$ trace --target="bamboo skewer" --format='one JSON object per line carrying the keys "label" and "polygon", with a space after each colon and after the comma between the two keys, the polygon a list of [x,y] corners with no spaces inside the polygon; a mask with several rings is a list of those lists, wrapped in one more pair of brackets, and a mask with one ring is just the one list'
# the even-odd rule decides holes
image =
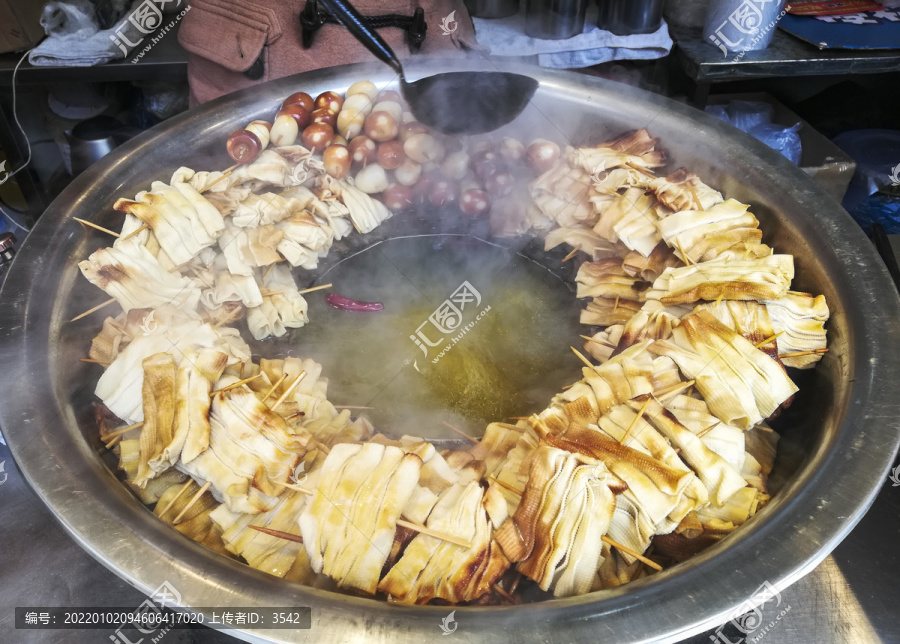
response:
{"label": "bamboo skewer", "polygon": [[144,224],[125,236],[121,238],[122,242],[132,237],[149,228],[149,225]]}
{"label": "bamboo skewer", "polygon": [[374,407],[366,406],[340,405],[333,405],[337,409],[359,409],[361,410],[374,409]]}
{"label": "bamboo skewer", "polygon": [[103,440],[106,440],[115,436],[121,435],[129,431],[140,428],[143,424],[143,421],[121,428],[108,433],[103,437]]}
{"label": "bamboo skewer", "polygon": [[215,390],[210,393],[210,397],[211,397],[219,393],[225,392],[234,389],[243,385],[262,376],[262,372],[255,375],[235,382],[219,389]]}
{"label": "bamboo skewer", "polygon": [[775,340],[784,333],[784,330],[773,335],[754,345],[755,348],[759,349],[764,346]]}
{"label": "bamboo skewer", "polygon": [[614,314],[617,310],[619,305],[620,296],[617,295],[615,299],[614,307],[613,312]]}
{"label": "bamboo skewer", "polygon": [[86,358],[81,358],[80,361],[86,363],[94,364],[98,364],[103,366],[108,367],[111,363],[94,359]]}
{"label": "bamboo skewer", "polygon": [[577,357],[590,369],[594,369],[594,365],[582,354],[575,348],[570,346],[570,348]]}
{"label": "bamboo skewer", "polygon": [[193,479],[189,478],[182,487],[176,494],[167,504],[158,515],[161,518],[187,490],[193,482]]}
{"label": "bamboo skewer", "polygon": [[120,237],[120,234],[106,228],[85,220],[75,217],[72,218],[83,225],[84,225],[118,238]]}
{"label": "bamboo skewer", "polygon": [[607,544],[637,559],[643,563],[657,571],[662,571],[663,567],[650,559],[619,543],[604,535],[600,538]]}
{"label": "bamboo skewer", "polygon": [[[526,431],[522,428],[508,423],[496,422],[495,424],[510,430],[521,432]],[[530,420],[531,417],[521,418],[525,420]]]}
{"label": "bamboo skewer", "polygon": [[527,421],[530,419],[530,416],[512,416],[514,417],[509,417],[511,420],[522,421],[522,420]]}
{"label": "bamboo skewer", "polygon": [[635,417],[627,429],[620,443],[625,446],[632,432],[639,422],[650,402],[653,398],[649,396],[637,413]]}
{"label": "bamboo skewer", "polygon": [[446,422],[442,422],[442,424],[456,433],[464,437],[473,443],[478,445],[479,440],[471,436],[459,429],[453,426]]}
{"label": "bamboo skewer", "polygon": [[682,256],[682,257],[687,265],[692,265],[694,263],[684,250],[682,245],[680,239],[676,237],[676,245]]}
{"label": "bamboo skewer", "polygon": [[472,544],[447,534],[433,530],[423,525],[399,518],[396,522],[398,526],[404,527],[429,536],[457,545],[470,549],[472,548]]}
{"label": "bamboo skewer", "polygon": [[579,249],[577,248],[573,248],[573,250],[564,257],[564,258],[560,261],[565,262],[569,260],[575,256]]}
{"label": "bamboo skewer", "polygon": [[260,290],[262,296],[266,297],[270,297],[283,294],[285,292],[282,290],[278,290],[272,291],[264,290]]}
{"label": "bamboo skewer", "polygon": [[321,451],[327,455],[330,454],[330,448],[329,448],[318,440],[313,439],[312,443],[313,443],[314,447],[320,451]]}
{"label": "bamboo skewer", "polygon": [[696,434],[697,438],[701,438],[709,432],[720,424],[720,420],[705,428]]}
{"label": "bamboo skewer", "polygon": [[213,181],[209,184],[203,187],[203,189],[199,191],[201,195],[202,194],[208,191],[223,179],[230,175],[240,164],[235,164],[224,171],[220,177]]}
{"label": "bamboo skewer", "polygon": [[213,329],[217,329],[226,324],[237,321],[240,317],[241,309],[238,309],[236,313],[234,313],[228,317],[215,323],[212,327]]}
{"label": "bamboo skewer", "polygon": [[692,196],[693,200],[696,204],[698,211],[705,211],[695,189],[693,185],[688,180],[687,185],[689,190]]}
{"label": "bamboo skewer", "polygon": [[288,377],[288,373],[284,373],[272,386],[270,390],[266,394],[262,400],[263,403],[266,403],[270,396],[274,393],[284,380]]}
{"label": "bamboo skewer", "polygon": [[287,398],[294,389],[307,374],[306,370],[301,370],[296,379],[292,383],[285,391],[276,401],[269,410],[273,411]]}
{"label": "bamboo skewer", "polygon": [[496,592],[512,603],[518,604],[518,600],[517,600],[510,594],[506,591],[501,588],[498,584],[494,584],[492,587]]}
{"label": "bamboo skewer", "polygon": [[94,307],[71,319],[70,322],[73,322],[81,319],[111,304],[117,301],[115,298],[112,298]]}
{"label": "bamboo skewer", "polygon": [[302,295],[307,293],[325,289],[330,288],[334,285],[329,283],[327,284],[321,285],[298,291],[298,294]]}
{"label": "bamboo skewer", "polygon": [[296,535],[281,531],[259,526],[257,526],[250,524],[247,527],[277,538],[298,543],[303,543],[303,540],[301,536]]}
{"label": "bamboo skewer", "polygon": [[822,349],[811,350],[780,354],[779,353],[778,358],[795,357],[807,355],[822,354],[826,353],[830,350],[827,347]]}
{"label": "bamboo skewer", "polygon": [[646,175],[653,178],[656,178],[656,174],[647,169],[632,162],[626,162],[625,165]]}
{"label": "bamboo skewer", "polygon": [[186,513],[200,498],[209,488],[211,485],[211,481],[206,481],[185,506],[174,520],[172,525],[177,525]]}
{"label": "bamboo skewer", "polygon": [[662,401],[662,399],[666,398],[683,390],[689,388],[695,384],[695,380],[691,380],[663,389],[653,395],[659,400]]}
{"label": "bamboo skewer", "polygon": [[[430,529],[425,526],[402,519],[398,519],[396,524],[401,527],[407,528],[420,533],[467,548],[471,548],[472,544],[452,536],[436,531]],[[248,525],[248,527],[272,536],[297,543],[302,543],[302,536],[258,526]]]}
{"label": "bamboo skewer", "polygon": [[498,479],[488,476],[488,480],[520,496],[524,495],[522,491]]}
{"label": "bamboo skewer", "polygon": [[314,496],[315,492],[306,488],[301,487],[301,486],[288,483],[278,483],[277,485],[300,492],[308,496]]}

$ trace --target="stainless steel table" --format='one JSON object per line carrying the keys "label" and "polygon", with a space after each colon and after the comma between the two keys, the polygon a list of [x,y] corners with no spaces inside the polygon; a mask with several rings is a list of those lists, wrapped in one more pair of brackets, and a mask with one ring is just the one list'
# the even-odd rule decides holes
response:
{"label": "stainless steel table", "polygon": [[[780,605],[767,604],[763,610],[764,625],[745,640],[749,643],[800,644],[894,643],[900,641],[900,612],[896,607],[900,597],[900,555],[896,546],[900,541],[900,488],[888,480],[871,510],[846,540],[813,572],[782,593]],[[63,531],[21,477],[5,445],[0,445],[0,461],[5,463],[6,480],[0,484],[0,642],[71,644],[114,642],[114,630],[15,630],[14,625],[15,606],[47,606],[138,607],[145,597],[94,560]],[[227,634],[205,629],[170,631],[160,640],[166,644],[205,644],[238,641]],[[724,628],[687,639],[684,644],[740,644],[742,632],[729,623]],[[766,633],[761,631],[789,606],[787,613]],[[138,644],[138,631],[125,631],[133,644]],[[435,641],[444,641],[436,623]],[[310,641],[317,641],[316,634],[310,631]]]}

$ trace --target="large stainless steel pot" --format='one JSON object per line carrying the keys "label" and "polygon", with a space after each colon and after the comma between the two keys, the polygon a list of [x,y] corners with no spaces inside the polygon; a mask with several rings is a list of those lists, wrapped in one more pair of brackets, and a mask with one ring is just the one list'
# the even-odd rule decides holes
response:
{"label": "large stainless steel pot", "polygon": [[[573,142],[646,126],[672,154],[674,167],[683,164],[728,195],[752,204],[770,244],[797,257],[797,288],[825,294],[833,314],[828,327],[830,352],[803,385],[804,411],[784,434],[774,477],[783,484],[771,503],[739,532],[686,563],[619,589],[521,607],[456,609],[455,641],[673,641],[719,624],[764,582],[783,589],[816,566],[857,523],[882,483],[898,444],[900,303],[886,272],[853,220],[805,174],[770,149],[718,121],[673,101],[595,78],[534,68],[508,68],[537,77],[542,84],[532,106],[515,125],[527,132],[561,134]],[[359,79],[391,80],[382,66],[354,65],[284,79],[234,94],[181,115],[136,138],[77,178],[45,213],[26,242],[5,283],[0,310],[3,380],[0,418],[12,451],[28,480],[73,538],[99,561],[147,594],[166,580],[178,589],[186,606],[312,606],[312,631],[241,632],[250,641],[324,641],[417,642],[438,639],[445,607],[403,607],[294,585],[216,555],[163,525],[120,484],[99,456],[89,408],[95,378],[78,359],[86,354],[89,331],[64,322],[104,297],[81,280],[75,263],[107,239],[85,234],[69,219],[75,215],[116,228],[119,220],[110,208],[116,196],[129,196],[183,164],[198,168],[225,168],[224,141],[228,134],[255,118],[270,117],[282,98],[295,91],[342,90]],[[444,64],[439,71],[466,67]]]}

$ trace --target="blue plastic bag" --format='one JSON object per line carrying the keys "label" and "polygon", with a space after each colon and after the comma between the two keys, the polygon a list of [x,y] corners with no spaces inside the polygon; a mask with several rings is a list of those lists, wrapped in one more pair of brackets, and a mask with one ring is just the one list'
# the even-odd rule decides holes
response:
{"label": "blue plastic bag", "polygon": [[705,107],[707,113],[728,123],[749,134],[779,152],[795,164],[799,164],[802,153],[802,148],[798,132],[802,124],[798,122],[792,126],[785,126],[773,123],[774,107],[768,103],[757,101],[732,101],[725,105],[712,105]]}

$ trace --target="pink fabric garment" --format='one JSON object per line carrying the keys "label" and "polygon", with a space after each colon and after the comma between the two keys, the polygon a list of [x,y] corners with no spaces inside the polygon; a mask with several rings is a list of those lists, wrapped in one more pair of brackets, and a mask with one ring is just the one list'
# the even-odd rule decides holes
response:
{"label": "pink fabric garment", "polygon": [[[188,76],[192,106],[255,84],[310,70],[355,62],[372,61],[376,59],[342,27],[328,23],[316,31],[311,49],[302,49],[300,16],[305,0],[192,0],[192,9],[185,16],[178,35],[180,44],[189,52]],[[472,21],[461,0],[356,0],[353,5],[364,15],[398,14],[411,16],[418,5],[423,8],[428,26],[426,38],[416,56],[427,55],[447,57],[466,48],[477,48]],[[404,30],[392,27],[378,31],[402,60],[410,57]],[[259,79],[253,80],[244,74],[261,56],[264,72]],[[447,36],[440,26],[454,10],[456,29]]]}

